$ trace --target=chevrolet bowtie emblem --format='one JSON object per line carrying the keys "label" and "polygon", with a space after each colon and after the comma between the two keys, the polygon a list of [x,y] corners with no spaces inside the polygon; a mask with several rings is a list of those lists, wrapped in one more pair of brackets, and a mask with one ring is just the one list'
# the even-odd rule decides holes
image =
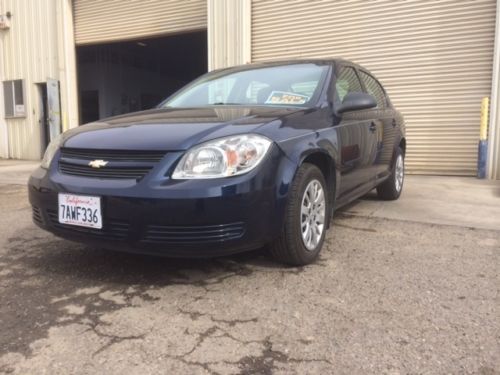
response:
{"label": "chevrolet bowtie emblem", "polygon": [[98,168],[105,167],[108,163],[108,161],[106,161],[98,159],[99,160],[94,160],[89,162],[88,164],[90,167],[100,169]]}

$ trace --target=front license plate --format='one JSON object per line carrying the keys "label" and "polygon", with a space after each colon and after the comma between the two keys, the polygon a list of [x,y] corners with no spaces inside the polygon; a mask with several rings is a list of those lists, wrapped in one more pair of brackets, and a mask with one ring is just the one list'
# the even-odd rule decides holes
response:
{"label": "front license plate", "polygon": [[65,224],[86,227],[100,229],[102,228],[101,197],[66,194],[59,194],[58,199],[59,222]]}

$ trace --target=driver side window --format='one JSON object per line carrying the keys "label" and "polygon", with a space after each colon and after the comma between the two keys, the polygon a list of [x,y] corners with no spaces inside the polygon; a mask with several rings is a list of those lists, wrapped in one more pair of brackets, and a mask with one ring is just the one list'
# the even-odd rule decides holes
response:
{"label": "driver side window", "polygon": [[338,99],[342,102],[344,98],[348,93],[355,92],[363,92],[359,79],[355,71],[352,67],[345,66],[341,68],[341,69],[336,81],[336,85],[335,86]]}

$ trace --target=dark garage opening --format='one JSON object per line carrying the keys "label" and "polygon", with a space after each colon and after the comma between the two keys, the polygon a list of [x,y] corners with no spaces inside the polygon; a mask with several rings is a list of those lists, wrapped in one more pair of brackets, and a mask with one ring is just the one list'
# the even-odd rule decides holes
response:
{"label": "dark garage opening", "polygon": [[78,78],[79,92],[80,118],[82,124],[111,116],[152,108],[165,98],[190,81],[207,71],[207,35],[206,31],[195,32],[164,37],[105,44],[82,46],[77,47]]}

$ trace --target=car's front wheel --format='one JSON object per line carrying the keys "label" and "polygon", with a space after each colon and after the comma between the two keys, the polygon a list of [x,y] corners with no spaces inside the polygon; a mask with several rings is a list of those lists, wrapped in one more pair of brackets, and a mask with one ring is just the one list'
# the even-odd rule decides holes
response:
{"label": "car's front wheel", "polygon": [[403,186],[405,169],[404,166],[404,155],[402,149],[399,147],[397,148],[392,170],[390,177],[377,187],[377,193],[380,198],[386,200],[394,200],[398,199],[401,194]]}
{"label": "car's front wheel", "polygon": [[285,215],[285,222],[283,230],[280,236],[270,247],[272,255],[279,261],[295,266],[305,265],[314,261],[322,248],[325,236],[329,207],[327,187],[325,179],[320,169],[312,164],[304,163],[297,172],[291,187],[288,205]]}

